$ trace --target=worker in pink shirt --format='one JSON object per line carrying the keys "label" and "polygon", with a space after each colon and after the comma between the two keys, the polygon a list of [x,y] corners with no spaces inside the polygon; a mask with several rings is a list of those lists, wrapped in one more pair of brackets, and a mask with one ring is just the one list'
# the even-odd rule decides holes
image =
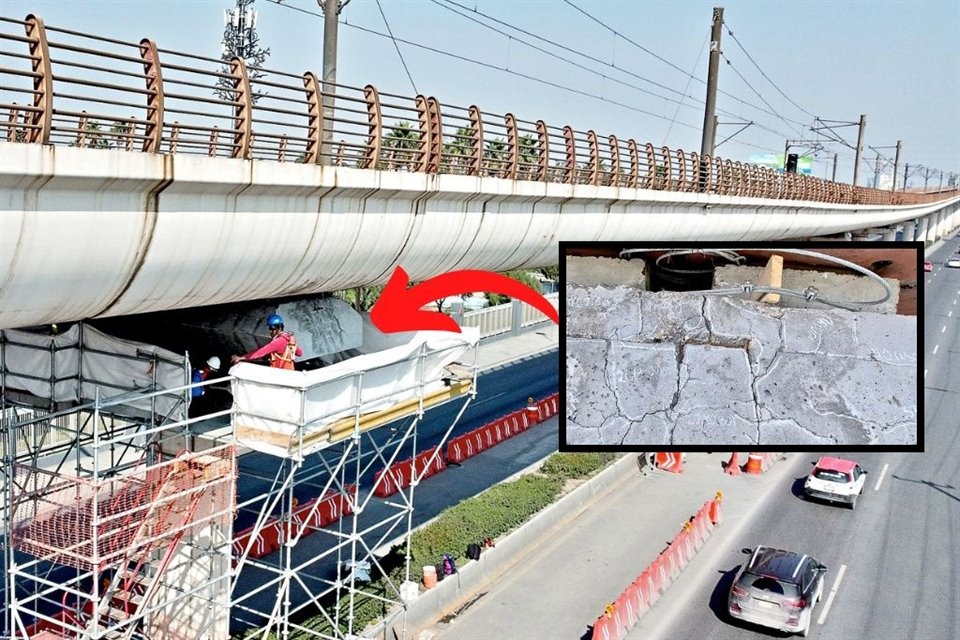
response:
{"label": "worker in pink shirt", "polygon": [[297,344],[295,336],[290,332],[285,332],[282,316],[273,313],[267,319],[267,326],[272,340],[266,345],[258,349],[243,355],[234,355],[231,359],[232,365],[244,361],[258,360],[269,356],[269,366],[276,368],[294,370],[294,357],[302,356],[303,351]]}

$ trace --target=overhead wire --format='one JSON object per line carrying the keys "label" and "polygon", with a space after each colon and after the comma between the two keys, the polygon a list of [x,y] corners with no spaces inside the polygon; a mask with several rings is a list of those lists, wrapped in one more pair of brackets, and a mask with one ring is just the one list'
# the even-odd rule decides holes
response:
{"label": "overhead wire", "polygon": [[[709,38],[709,36],[704,39],[694,63],[694,71],[698,65]],[[669,134],[672,129],[673,123],[676,119],[679,112],[679,104],[674,112],[673,118],[670,123],[664,136],[663,143],[661,144],[666,144],[666,140]],[[687,84],[684,88],[684,94],[688,89],[693,77],[692,72],[687,80]]]}
{"label": "overhead wire", "polygon": [[380,0],[376,0],[377,6],[382,17],[390,38],[393,43],[405,72],[413,88],[415,94],[419,94],[414,81],[405,61],[396,38],[394,36],[391,28],[383,10]]}
{"label": "overhead wire", "polygon": [[[590,92],[540,78],[504,67],[401,38],[394,37],[389,34],[348,22],[341,22],[342,25],[365,33],[392,40],[396,43],[400,43],[482,67],[516,76],[537,83],[564,91],[610,104],[631,111],[667,121],[672,121],[669,117]],[[268,0],[269,2],[310,15],[322,18],[322,14],[291,5],[284,4],[281,0]],[[733,139],[732,143],[768,151],[775,151],[770,148]],[[674,122],[679,126],[699,132],[700,127],[681,122]]]}

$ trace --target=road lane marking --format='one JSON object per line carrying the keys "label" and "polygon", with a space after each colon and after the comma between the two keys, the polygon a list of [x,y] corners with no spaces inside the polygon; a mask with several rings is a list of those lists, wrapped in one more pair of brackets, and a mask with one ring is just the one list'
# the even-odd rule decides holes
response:
{"label": "road lane marking", "polygon": [[945,333],[946,329],[946,325],[945,324],[942,328],[941,333]]}
{"label": "road lane marking", "polygon": [[939,347],[938,343],[934,348],[932,352],[932,355],[935,355],[937,352],[939,348]]}
{"label": "road lane marking", "polygon": [[822,625],[826,618],[836,594],[846,569],[846,565],[841,565],[838,575],[830,592],[826,603],[818,619],[817,624]]}
{"label": "road lane marking", "polygon": [[877,482],[875,486],[875,491],[879,490],[881,484],[884,478],[888,468],[890,464],[885,464],[882,470]]}
{"label": "road lane marking", "polygon": [[925,368],[924,377],[926,377],[928,370],[926,369]]}
{"label": "road lane marking", "polygon": [[952,309],[948,314],[947,318],[952,317]]}

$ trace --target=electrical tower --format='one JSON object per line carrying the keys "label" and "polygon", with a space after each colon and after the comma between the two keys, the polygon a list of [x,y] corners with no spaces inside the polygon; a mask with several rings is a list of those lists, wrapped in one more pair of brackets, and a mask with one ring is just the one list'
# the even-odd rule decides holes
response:
{"label": "electrical tower", "polygon": [[[230,76],[230,62],[234,57],[241,58],[247,65],[249,78],[256,79],[266,75],[260,70],[270,53],[270,48],[261,48],[256,30],[257,12],[251,7],[256,0],[236,0],[236,5],[234,9],[224,11],[225,28],[221,48],[221,59],[224,64],[222,71],[226,76]],[[217,83],[216,95],[224,100],[230,101],[234,99],[233,80],[229,77],[219,77]],[[255,103],[261,94],[254,93],[252,98]]]}

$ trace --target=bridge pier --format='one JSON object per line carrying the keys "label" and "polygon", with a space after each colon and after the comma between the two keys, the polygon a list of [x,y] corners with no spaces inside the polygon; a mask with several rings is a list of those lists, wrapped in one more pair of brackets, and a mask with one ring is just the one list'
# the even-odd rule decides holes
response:
{"label": "bridge pier", "polygon": [[896,241],[897,231],[895,227],[891,229],[887,229],[883,230],[882,235],[882,241]]}
{"label": "bridge pier", "polygon": [[916,240],[926,242],[927,233],[928,227],[928,217],[923,217],[918,220],[916,235]]}
{"label": "bridge pier", "polygon": [[912,242],[915,238],[916,226],[916,220],[911,220],[903,223],[903,233],[902,237],[904,241]]}

